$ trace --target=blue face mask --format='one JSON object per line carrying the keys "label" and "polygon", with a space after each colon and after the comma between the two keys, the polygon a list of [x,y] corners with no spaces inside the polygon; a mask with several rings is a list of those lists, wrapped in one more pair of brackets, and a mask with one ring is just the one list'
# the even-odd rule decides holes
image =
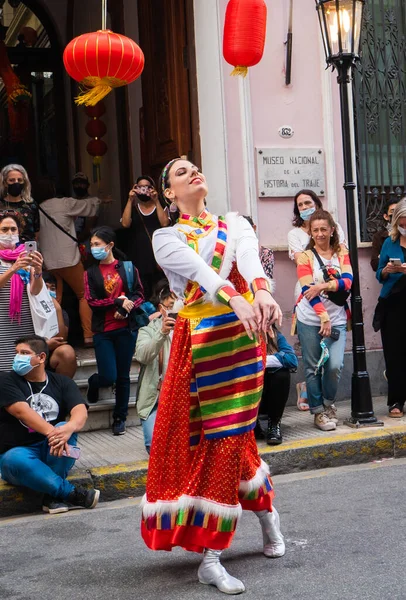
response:
{"label": "blue face mask", "polygon": [[49,291],[49,295],[53,298],[56,299],[57,296],[56,291],[51,290],[47,290]]}
{"label": "blue face mask", "polygon": [[12,368],[18,375],[23,376],[27,374],[35,368],[31,364],[31,355],[24,355],[16,354],[13,361]]}
{"label": "blue face mask", "polygon": [[104,248],[101,247],[92,247],[91,250],[92,256],[97,260],[102,260],[106,259],[109,253],[105,246]]}
{"label": "blue face mask", "polygon": [[308,221],[313,213],[316,211],[316,208],[314,207],[307,209],[299,212],[300,216],[304,221]]}

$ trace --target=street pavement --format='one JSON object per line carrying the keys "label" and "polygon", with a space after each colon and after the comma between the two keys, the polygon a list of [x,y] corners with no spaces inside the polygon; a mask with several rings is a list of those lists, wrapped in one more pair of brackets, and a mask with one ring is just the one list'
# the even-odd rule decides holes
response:
{"label": "street pavement", "polygon": [[[288,551],[283,558],[271,560],[262,556],[260,529],[256,515],[244,513],[231,548],[223,553],[223,561],[229,572],[243,580],[248,591],[240,597],[249,600],[405,600],[406,592],[403,559],[406,554],[404,495],[406,472],[406,458],[369,464],[278,476],[274,480],[277,496],[275,504],[279,510]],[[92,511],[81,510],[59,515],[34,515],[0,520],[0,599],[5,600],[200,600],[227,597],[215,589],[198,583],[196,573],[200,559],[198,555],[177,549],[171,553],[153,553],[145,547],[139,533],[140,510],[139,500],[131,499],[102,504]]]}

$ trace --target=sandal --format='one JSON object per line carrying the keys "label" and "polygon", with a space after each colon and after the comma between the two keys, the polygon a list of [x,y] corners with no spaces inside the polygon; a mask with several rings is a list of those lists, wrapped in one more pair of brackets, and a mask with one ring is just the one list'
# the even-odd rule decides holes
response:
{"label": "sandal", "polygon": [[309,406],[307,402],[306,403],[307,398],[306,383],[304,382],[300,382],[296,384],[297,398],[297,407],[299,411],[307,411],[309,410]]}
{"label": "sandal", "polygon": [[[392,418],[402,418],[404,415],[403,408],[404,407],[399,404],[396,403],[389,407],[388,416]],[[395,412],[393,411],[397,410],[400,412]]]}

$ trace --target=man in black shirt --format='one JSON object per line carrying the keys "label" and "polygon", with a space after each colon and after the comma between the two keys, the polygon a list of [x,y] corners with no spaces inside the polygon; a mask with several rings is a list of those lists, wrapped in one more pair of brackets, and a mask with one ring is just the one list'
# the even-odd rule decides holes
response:
{"label": "man in black shirt", "polygon": [[[4,375],[1,379],[0,414],[0,469],[2,478],[10,484],[24,486],[44,494],[43,510],[50,513],[65,512],[69,509],[69,504],[93,509],[98,502],[100,491],[95,489],[86,490],[72,485],[66,478],[75,461],[72,455],[76,452],[77,434],[83,427],[87,419],[87,407],[75,383],[69,377],[45,371],[49,351],[45,338],[33,335],[16,340],[16,354],[13,364],[13,371]],[[69,415],[69,422],[65,421]]]}

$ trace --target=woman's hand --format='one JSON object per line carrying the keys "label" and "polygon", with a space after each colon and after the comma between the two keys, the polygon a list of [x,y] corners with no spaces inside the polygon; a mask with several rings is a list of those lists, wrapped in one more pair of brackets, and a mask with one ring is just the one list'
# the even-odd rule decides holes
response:
{"label": "woman's hand", "polygon": [[129,313],[133,310],[134,306],[134,302],[126,298],[125,298],[123,302],[122,307]]}
{"label": "woman's hand", "polygon": [[138,186],[134,185],[132,189],[131,189],[129,193],[128,200],[130,202],[132,202],[136,199]]}
{"label": "woman's hand", "polygon": [[127,318],[127,316],[123,315],[117,311],[114,314],[114,318],[118,320],[123,320]]}
{"label": "woman's hand", "polygon": [[22,252],[18,257],[16,261],[12,264],[11,270],[15,273],[21,269],[26,269],[30,266],[31,262],[31,261],[27,253],[28,252]]}
{"label": "woman's hand", "polygon": [[322,323],[320,328],[319,333],[322,337],[330,337],[331,333],[331,321],[327,321],[323,323]]}
{"label": "woman's hand", "polygon": [[[235,296],[229,300],[229,304],[235,313],[242,323],[248,335],[249,339],[254,340],[254,334],[256,338],[259,330],[256,313],[252,305],[242,296]],[[267,292],[266,292],[269,296],[271,295]]]}
{"label": "woman's hand", "polygon": [[309,301],[313,300],[316,296],[319,296],[321,292],[325,290],[326,286],[326,284],[322,283],[318,284],[314,284],[309,287],[309,289],[304,292],[304,297]]}
{"label": "woman's hand", "polygon": [[258,330],[262,330],[266,339],[266,335],[273,323],[277,322],[278,325],[281,326],[283,317],[281,309],[269,292],[265,290],[258,290],[255,295],[253,306],[257,321]]}
{"label": "woman's hand", "polygon": [[29,254],[30,262],[30,266],[33,267],[34,271],[35,274],[39,275],[42,273],[43,259],[42,255],[37,251],[36,251]]}

